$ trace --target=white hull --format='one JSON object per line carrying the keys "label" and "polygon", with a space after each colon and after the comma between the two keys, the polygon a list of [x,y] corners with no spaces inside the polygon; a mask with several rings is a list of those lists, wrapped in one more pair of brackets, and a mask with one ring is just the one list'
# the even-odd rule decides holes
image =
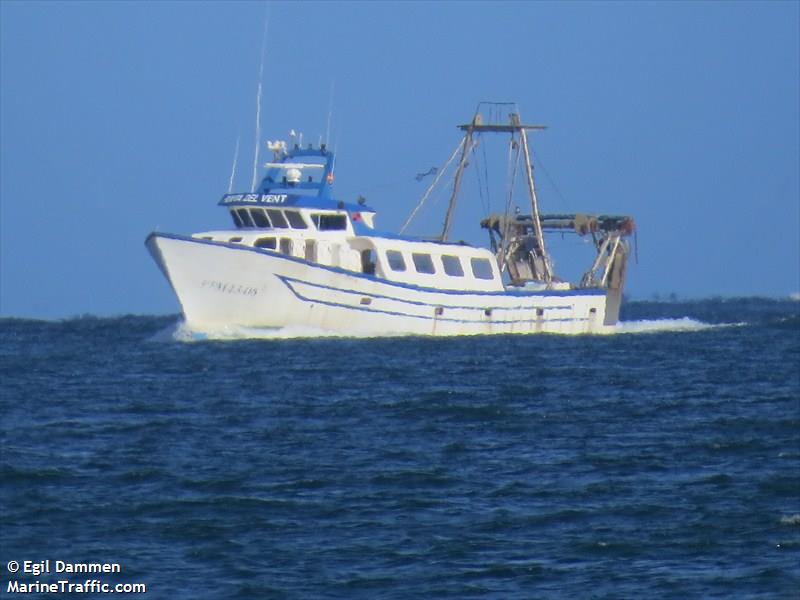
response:
{"label": "white hull", "polygon": [[412,334],[449,336],[486,334],[533,333],[582,334],[613,332],[619,306],[619,293],[598,289],[535,292],[527,291],[477,292],[445,291],[388,281],[369,275],[311,263],[305,260],[251,247],[173,235],[153,234],[146,241],[148,248],[171,284],[180,302],[186,323],[194,329],[207,330],[228,326],[268,328],[305,327],[349,335],[387,336]]}

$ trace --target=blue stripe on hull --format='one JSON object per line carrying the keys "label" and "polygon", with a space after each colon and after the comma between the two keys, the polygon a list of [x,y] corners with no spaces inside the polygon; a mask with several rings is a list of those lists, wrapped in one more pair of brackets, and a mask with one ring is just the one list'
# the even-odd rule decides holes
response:
{"label": "blue stripe on hull", "polygon": [[481,307],[433,303],[407,299],[399,297],[332,286],[314,283],[286,276],[276,275],[291,288],[291,283],[298,283],[322,289],[335,291],[357,295],[377,299],[385,299],[412,305],[432,307],[432,308],[439,307],[450,309],[477,310],[482,311],[487,310],[533,310],[539,308],[547,310],[569,310],[573,308],[573,305],[541,306],[524,305],[508,306],[485,306]]}
{"label": "blue stripe on hull", "polygon": [[[344,303],[308,297],[297,290],[293,283],[297,283],[319,288],[364,296],[387,299],[399,302],[429,307],[434,310],[442,305],[427,303],[365,293],[353,290],[347,290],[313,283],[283,276],[277,276],[299,300],[313,304],[318,304],[357,311],[420,319],[431,321],[483,325],[536,324],[542,325],[555,322],[586,322],[589,318],[549,318],[502,320],[478,320],[458,319],[441,316],[428,316],[405,312],[394,311]],[[454,307],[449,306],[441,308],[473,310],[483,312],[486,308],[472,307]],[[514,308],[493,307],[488,310],[514,310]],[[562,309],[572,309],[568,307],[549,307],[549,310]],[[522,308],[526,310],[534,310],[536,307]]]}
{"label": "blue stripe on hull", "polygon": [[493,291],[471,290],[449,290],[426,287],[394,281],[336,267],[315,263],[297,257],[289,256],[268,250],[245,246],[239,244],[199,239],[175,234],[161,233],[152,233],[146,238],[159,237],[192,243],[219,247],[241,252],[250,252],[266,255],[275,259],[288,261],[306,265],[310,267],[369,281],[378,282],[384,285],[424,292],[459,296],[468,295],[491,296],[542,297],[561,297],[606,295],[606,289],[585,288],[569,290],[544,290],[540,291],[526,290],[503,290]]}

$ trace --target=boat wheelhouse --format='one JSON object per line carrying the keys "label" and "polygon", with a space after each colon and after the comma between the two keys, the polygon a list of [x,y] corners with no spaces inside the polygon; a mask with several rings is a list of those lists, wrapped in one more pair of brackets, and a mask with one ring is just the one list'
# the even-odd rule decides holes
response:
{"label": "boat wheelhouse", "polygon": [[[260,184],[253,192],[224,195],[218,204],[228,211],[234,227],[185,235],[152,233],[145,242],[176,293],[187,325],[199,330],[229,326],[268,328],[300,327],[351,335],[530,333],[601,333],[610,331],[618,317],[628,247],[623,238],[634,230],[628,217],[593,217],[586,215],[539,215],[528,148],[525,126],[514,113],[507,125],[483,125],[479,115],[462,128],[461,158],[441,237],[425,240],[382,232],[375,228],[376,211],[362,201],[347,203],[333,198],[334,156],[325,145],[301,147],[280,142],[267,143],[274,155]],[[491,215],[480,224],[490,232],[491,249],[447,241],[462,171],[473,148],[473,139],[483,133],[510,133],[526,160],[532,211],[530,215]],[[573,285],[555,278],[544,241],[544,231],[568,231],[593,237],[598,256],[580,284]]]}

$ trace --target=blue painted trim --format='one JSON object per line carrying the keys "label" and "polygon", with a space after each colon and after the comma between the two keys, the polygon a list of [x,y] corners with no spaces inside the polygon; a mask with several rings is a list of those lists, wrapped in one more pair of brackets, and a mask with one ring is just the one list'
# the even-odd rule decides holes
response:
{"label": "blue painted trim", "polygon": [[[523,324],[538,323],[544,324],[558,322],[588,321],[588,318],[568,318],[508,320],[478,320],[456,319],[439,316],[429,316],[372,308],[365,306],[347,304],[310,298],[302,294],[291,285],[290,280],[314,286],[310,283],[278,276],[293,294],[302,301],[312,304],[317,304],[358,311],[421,319],[429,321],[462,323],[466,324],[491,325]],[[431,309],[440,305],[430,304]]]}
{"label": "blue painted trim", "polygon": [[[569,310],[573,308],[573,305],[559,306],[549,306],[519,305],[510,307],[496,306],[462,306],[437,303],[433,303],[411,300],[398,297],[337,287],[314,283],[286,276],[277,275],[287,286],[291,286],[291,283],[298,283],[318,288],[356,295],[363,297],[369,297],[377,299],[382,299],[419,306],[425,306],[433,308],[440,307],[453,310],[473,310],[482,312],[488,309],[494,311],[525,310],[541,309],[550,311],[555,310]],[[381,282],[385,281],[378,279]]]}
{"label": "blue painted trim", "polygon": [[[602,289],[590,288],[585,288],[573,290],[546,290],[542,291],[524,290],[502,290],[494,291],[472,290],[467,291],[455,290],[445,290],[389,280],[332,266],[315,263],[297,257],[289,256],[272,251],[233,243],[193,238],[189,236],[157,232],[153,232],[147,237],[160,237],[193,243],[222,247],[237,251],[243,251],[264,254],[284,260],[291,261],[327,271],[346,275],[360,279],[379,282],[385,285],[407,289],[457,296],[470,295],[493,296],[545,297],[586,296],[605,295],[606,291]],[[242,233],[238,229],[236,233]]]}

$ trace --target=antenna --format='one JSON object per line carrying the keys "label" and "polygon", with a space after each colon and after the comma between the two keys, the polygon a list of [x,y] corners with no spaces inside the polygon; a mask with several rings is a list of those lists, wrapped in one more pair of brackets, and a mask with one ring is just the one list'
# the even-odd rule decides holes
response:
{"label": "antenna", "polygon": [[330,133],[332,116],[333,108],[333,103],[335,84],[335,79],[331,83],[329,98],[329,109],[327,123],[325,139],[326,146],[330,144]]}
{"label": "antenna", "polygon": [[235,147],[235,151],[233,160],[232,169],[229,182],[228,193],[232,193],[233,185],[234,180],[237,166],[239,152],[240,142],[240,134],[237,134],[237,138]]}
{"label": "antenna", "polygon": [[251,187],[251,191],[255,191],[257,179],[257,171],[259,159],[260,141],[260,120],[261,104],[263,81],[263,73],[266,50],[266,44],[269,19],[269,3],[265,4],[265,18],[261,52],[256,104],[255,154],[254,153],[253,175]]}
{"label": "antenna", "polygon": [[338,135],[334,148],[333,152],[334,154],[329,175],[328,174],[329,179],[329,183],[332,183],[335,176],[336,159],[338,155]]}

